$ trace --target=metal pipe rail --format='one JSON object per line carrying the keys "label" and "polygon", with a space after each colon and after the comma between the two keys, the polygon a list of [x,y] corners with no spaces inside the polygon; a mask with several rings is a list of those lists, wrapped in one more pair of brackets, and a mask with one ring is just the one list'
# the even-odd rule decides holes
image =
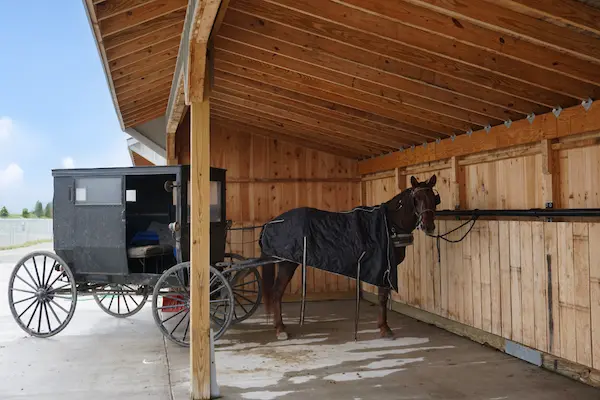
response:
{"label": "metal pipe rail", "polygon": [[482,209],[464,210],[444,210],[436,211],[436,216],[474,217],[531,217],[550,218],[573,217],[600,217],[600,208],[574,209],[538,209],[492,210]]}

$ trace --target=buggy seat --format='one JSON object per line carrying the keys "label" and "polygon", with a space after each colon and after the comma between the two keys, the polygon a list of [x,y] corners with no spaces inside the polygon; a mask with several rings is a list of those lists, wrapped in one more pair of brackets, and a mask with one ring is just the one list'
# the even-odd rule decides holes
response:
{"label": "buggy seat", "polygon": [[135,259],[143,259],[147,258],[163,256],[175,253],[174,252],[174,246],[167,244],[153,244],[155,245],[136,246],[128,248],[128,257]]}
{"label": "buggy seat", "polygon": [[167,225],[155,222],[152,222],[148,227],[146,231],[137,232],[131,240],[131,245],[127,251],[129,258],[136,259],[143,259],[155,257],[159,257],[169,255],[174,255],[175,249],[173,236]]}

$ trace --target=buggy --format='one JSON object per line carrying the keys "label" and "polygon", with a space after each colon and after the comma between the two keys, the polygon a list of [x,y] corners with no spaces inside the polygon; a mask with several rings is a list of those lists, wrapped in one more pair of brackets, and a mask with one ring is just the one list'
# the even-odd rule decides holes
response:
{"label": "buggy", "polygon": [[[79,296],[90,295],[102,310],[112,316],[120,318],[132,316],[141,310],[151,296],[153,318],[164,336],[181,346],[189,346],[190,314],[190,262],[190,169],[188,165],[53,170],[54,188],[53,252],[35,251],[18,261],[9,279],[8,298],[12,315],[22,329],[35,337],[50,337],[62,331],[73,318]],[[226,170],[211,167],[210,216],[210,280],[206,284],[210,284],[210,318],[215,340],[221,337],[230,324],[243,321],[255,312],[261,301],[261,281],[256,260],[245,260],[242,256],[225,252],[226,236],[232,222],[226,220],[225,193]]]}

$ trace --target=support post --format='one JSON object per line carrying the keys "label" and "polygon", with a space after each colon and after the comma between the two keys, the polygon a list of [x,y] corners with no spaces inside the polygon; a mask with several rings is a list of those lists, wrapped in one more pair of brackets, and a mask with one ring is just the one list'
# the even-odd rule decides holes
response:
{"label": "support post", "polygon": [[[202,79],[197,77],[191,81],[190,85],[201,84],[203,95],[201,100],[192,101],[190,109],[191,116],[190,123],[190,164],[191,200],[190,209],[191,216],[190,243],[191,279],[190,283],[191,305],[190,317],[191,321],[190,356],[191,400],[206,400],[211,398],[210,309],[209,281],[210,277],[210,100],[210,78],[212,72],[206,59],[210,53],[207,49],[205,44],[197,44],[194,51],[190,51],[190,61],[194,75],[202,73]],[[200,72],[198,64],[207,69]],[[201,58],[203,63],[198,62],[197,58]],[[196,93],[201,89],[195,88]]]}
{"label": "support post", "polygon": [[176,138],[176,132],[171,133],[167,133],[166,144],[167,165],[175,165],[179,162],[177,153]]}
{"label": "support post", "polygon": [[395,187],[396,185],[395,191],[397,195],[407,188],[407,179],[406,175],[402,174],[402,172],[400,168],[396,168],[395,171]]}
{"label": "support post", "polygon": [[557,199],[558,194],[560,193],[557,186],[559,181],[558,174],[558,164],[555,160],[555,156],[551,140],[547,139],[540,140],[540,146],[542,161],[542,172],[541,170],[543,208],[557,208],[559,207]]}
{"label": "support post", "polygon": [[452,208],[456,209],[460,209],[462,203],[460,185],[461,187],[461,174],[457,156],[453,156],[450,160],[451,176],[450,188],[451,204]]}

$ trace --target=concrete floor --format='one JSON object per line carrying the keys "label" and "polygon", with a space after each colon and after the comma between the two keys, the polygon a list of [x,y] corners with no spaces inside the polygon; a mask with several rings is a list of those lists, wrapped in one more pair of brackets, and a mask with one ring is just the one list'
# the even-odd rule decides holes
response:
{"label": "concrete floor", "polygon": [[[298,304],[284,305],[292,338],[284,342],[276,341],[272,330],[260,313],[242,324],[232,327],[216,345],[217,376],[224,399],[377,399],[545,399],[600,399],[600,391],[544,370],[426,324],[392,313],[390,323],[398,338],[393,341],[377,339],[375,322],[377,309],[366,303],[362,306],[359,342],[353,342],[353,302],[332,302],[308,303],[306,326],[297,327]],[[80,298],[74,318],[65,330],[50,339],[31,338],[15,324],[5,300],[8,278],[15,261],[33,248],[0,252],[0,400],[140,399],[189,400],[189,351],[165,341],[154,324],[149,304],[137,315],[125,320],[114,318],[102,312],[90,297]],[[35,247],[48,249],[48,245]]]}

